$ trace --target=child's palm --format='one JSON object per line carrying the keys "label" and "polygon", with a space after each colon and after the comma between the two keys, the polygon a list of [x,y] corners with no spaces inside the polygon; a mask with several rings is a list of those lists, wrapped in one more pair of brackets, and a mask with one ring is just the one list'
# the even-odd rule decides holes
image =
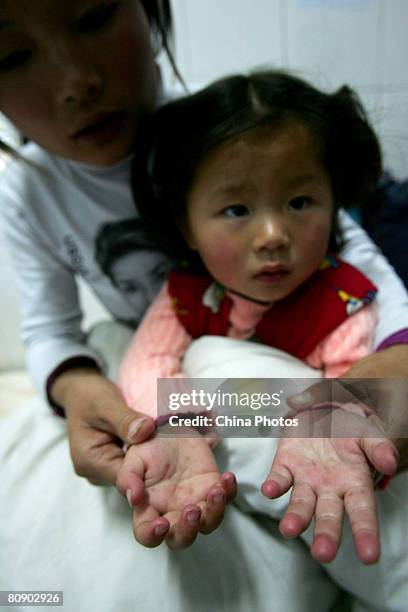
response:
{"label": "child's palm", "polygon": [[[371,466],[367,459],[370,455],[372,463],[378,463],[377,469],[384,469],[384,456],[391,452],[388,446],[389,442],[381,438],[285,438],[280,440],[275,458],[270,472],[262,488],[263,493],[268,497],[275,498],[286,492],[293,485],[290,502],[280,525],[281,533],[287,537],[295,537],[307,528],[314,516],[315,522],[314,536],[311,550],[315,559],[324,562],[331,562],[336,555],[341,536],[342,525],[345,511],[348,515],[358,555],[364,563],[372,563],[378,560],[380,552],[379,546],[378,527]],[[372,459],[378,456],[378,462]]]}
{"label": "child's palm", "polygon": [[208,492],[212,485],[219,483],[221,477],[212,452],[207,443],[199,438],[178,438],[177,440],[169,439],[156,439],[151,445],[146,445],[146,452],[144,456],[146,470],[144,475],[145,489],[145,500],[141,503],[147,503],[153,506],[161,514],[176,512],[188,504],[204,505]]}
{"label": "child's palm", "polygon": [[[221,523],[227,502],[235,496],[236,483],[233,474],[227,473],[221,476],[208,443],[200,437],[188,438],[156,438],[145,443],[133,446],[128,450],[119,479],[119,488],[123,490],[132,490],[132,502],[134,506],[134,529],[136,540],[147,546],[156,546],[165,538],[168,545],[176,548],[188,546],[193,542],[198,532],[210,533]],[[159,526],[164,530],[159,535],[154,531]]]}

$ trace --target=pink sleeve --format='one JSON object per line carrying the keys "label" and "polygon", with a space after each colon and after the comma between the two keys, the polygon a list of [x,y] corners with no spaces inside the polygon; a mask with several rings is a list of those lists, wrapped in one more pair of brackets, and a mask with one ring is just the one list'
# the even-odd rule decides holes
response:
{"label": "pink sleeve", "polygon": [[157,392],[156,387],[158,378],[179,377],[185,377],[181,369],[181,360],[192,339],[178,319],[174,311],[166,282],[149,308],[143,320],[134,334],[129,348],[119,368],[118,384],[128,405],[136,410],[146,413],[155,418],[157,414]]}
{"label": "pink sleeve", "polygon": [[349,317],[336,329],[319,343],[306,360],[308,364],[317,369],[323,369],[325,378],[334,378],[342,376],[353,364],[369,354],[373,351],[374,332],[377,321],[377,306],[375,303],[366,306]]}

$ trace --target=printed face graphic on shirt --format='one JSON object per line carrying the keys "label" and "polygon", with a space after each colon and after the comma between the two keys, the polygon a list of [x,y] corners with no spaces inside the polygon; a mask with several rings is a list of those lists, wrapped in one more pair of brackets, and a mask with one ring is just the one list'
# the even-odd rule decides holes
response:
{"label": "printed face graphic on shirt", "polygon": [[293,120],[281,124],[278,128],[264,127],[241,135],[224,143],[210,153],[199,166],[187,198],[187,211],[184,223],[184,232],[190,247],[198,251],[207,269],[214,278],[226,287],[242,295],[267,303],[284,298],[316,271],[327,251],[333,215],[333,199],[329,176],[322,162],[316,139],[302,122]]}
{"label": "printed face graphic on shirt", "polygon": [[125,295],[127,300],[131,305],[134,311],[136,320],[140,320],[148,306],[165,280],[169,267],[169,262],[167,257],[161,253],[145,249],[141,249],[130,252],[116,260],[111,266],[109,275],[114,285]]}
{"label": "printed face graphic on shirt", "polygon": [[122,293],[129,305],[133,314],[132,321],[137,322],[141,319],[150,303],[164,281],[169,270],[169,258],[160,250],[158,245],[146,230],[144,222],[139,218],[128,218],[120,221],[104,223],[98,230],[95,243],[95,258],[102,272],[108,276],[114,286]]}
{"label": "printed face graphic on shirt", "polygon": [[147,19],[139,0],[34,0],[2,0],[0,10],[0,109],[24,135],[54,154],[80,162],[98,165],[110,165],[126,157],[130,152],[141,117],[154,105],[156,89],[156,73],[150,41],[150,33]]}

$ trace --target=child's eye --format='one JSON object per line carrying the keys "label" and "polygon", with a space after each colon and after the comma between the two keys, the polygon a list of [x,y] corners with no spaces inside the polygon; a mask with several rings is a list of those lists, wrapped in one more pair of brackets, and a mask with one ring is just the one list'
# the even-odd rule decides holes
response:
{"label": "child's eye", "polygon": [[235,204],[227,207],[222,210],[221,213],[223,216],[231,218],[243,217],[248,215],[249,214],[249,210],[247,206],[239,204]]}
{"label": "child's eye", "polygon": [[103,28],[106,25],[113,19],[119,7],[119,2],[113,2],[111,3],[101,5],[91,10],[80,18],[77,22],[77,29],[83,33],[91,33]]}
{"label": "child's eye", "polygon": [[291,210],[303,210],[309,206],[312,201],[310,197],[304,196],[298,196],[300,197],[293,198],[288,204],[288,208]]}
{"label": "child's eye", "polygon": [[31,54],[30,50],[20,50],[9,54],[4,57],[0,60],[0,71],[5,72],[10,71],[21,66],[30,58]]}

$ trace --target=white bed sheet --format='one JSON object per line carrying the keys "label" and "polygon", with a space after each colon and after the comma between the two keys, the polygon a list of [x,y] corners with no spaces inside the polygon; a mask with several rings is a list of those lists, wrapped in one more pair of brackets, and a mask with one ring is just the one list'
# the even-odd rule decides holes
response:
{"label": "white bed sheet", "polygon": [[[151,551],[140,546],[134,540],[131,528],[131,512],[125,500],[112,488],[95,487],[75,475],[71,464],[64,420],[54,415],[41,399],[37,397],[25,402],[0,422],[0,590],[58,589],[64,591],[64,609],[70,612],[131,612],[185,612],[213,610],[217,612],[246,612],[251,609],[260,612],[288,610],[292,612],[326,612],[338,591],[312,559],[301,541],[284,541],[278,533],[275,521],[254,518],[235,506],[229,508],[222,527],[209,537],[202,536],[190,549],[174,552],[163,546]],[[122,340],[116,343],[116,357],[110,350],[111,368],[115,369],[117,359],[126,344],[126,337],[119,334]],[[112,348],[112,330],[103,332],[108,345]],[[95,341],[102,348],[100,327]],[[198,359],[200,351],[192,354]]]}

